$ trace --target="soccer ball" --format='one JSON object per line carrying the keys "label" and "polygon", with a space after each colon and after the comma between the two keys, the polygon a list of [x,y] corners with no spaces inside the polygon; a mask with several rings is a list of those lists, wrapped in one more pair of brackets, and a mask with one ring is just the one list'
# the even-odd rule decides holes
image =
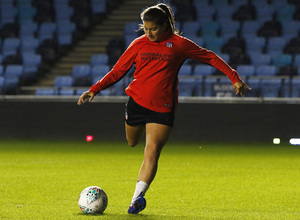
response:
{"label": "soccer ball", "polygon": [[85,188],[81,193],[79,197],[79,201],[78,202],[79,206],[83,213],[92,214],[99,213],[103,213],[107,206],[108,200],[107,196],[103,189],[99,188],[101,187],[94,186],[90,186],[90,187]]}

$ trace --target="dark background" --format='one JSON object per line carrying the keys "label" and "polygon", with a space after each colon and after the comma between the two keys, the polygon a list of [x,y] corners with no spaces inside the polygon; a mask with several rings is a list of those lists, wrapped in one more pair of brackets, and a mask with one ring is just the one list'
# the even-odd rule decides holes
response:
{"label": "dark background", "polygon": [[[288,141],[291,137],[300,137],[300,105],[294,104],[242,104],[180,103],[177,111],[174,129],[170,139],[182,141],[206,141],[229,142],[272,142],[274,137],[278,137],[283,141]],[[96,140],[125,140],[124,123],[124,103],[116,103],[102,102],[88,103],[82,106],[77,106],[76,102],[46,101],[48,102],[34,101],[27,102],[19,101],[2,101],[0,104],[0,122],[1,126],[0,131],[0,138],[35,139],[58,139],[75,140],[84,139],[86,135],[93,135]]]}

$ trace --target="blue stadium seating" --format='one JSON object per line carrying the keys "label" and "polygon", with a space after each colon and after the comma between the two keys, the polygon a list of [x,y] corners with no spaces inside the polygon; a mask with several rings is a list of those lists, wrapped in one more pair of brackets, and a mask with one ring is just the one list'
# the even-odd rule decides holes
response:
{"label": "blue stadium seating", "polygon": [[238,65],[236,70],[237,70],[238,73],[243,77],[254,76],[255,74],[255,67],[252,65]]}
{"label": "blue stadium seating", "polygon": [[4,85],[5,78],[2,76],[0,76],[0,93],[1,95]]}
{"label": "blue stadium seating", "polygon": [[23,78],[28,81],[32,81],[36,80],[38,76],[39,68],[41,65],[42,64],[42,60],[41,55],[37,54],[26,54],[24,55],[23,56]]}
{"label": "blue stadium seating", "polygon": [[194,69],[194,75],[207,76],[208,76],[212,75],[215,69],[214,68],[214,67],[207,65],[196,65]]}
{"label": "blue stadium seating", "polygon": [[4,82],[3,91],[5,94],[16,94],[20,83],[20,77],[16,76],[5,76]]}
{"label": "blue stadium seating", "polygon": [[199,23],[196,21],[188,21],[184,23],[183,23],[182,27],[182,31],[184,36],[188,35],[197,36],[198,32],[200,27],[199,28]]}
{"label": "blue stadium seating", "polygon": [[283,97],[287,98],[291,97],[291,79],[287,78],[286,78],[284,79],[283,80],[282,86],[281,97]]}
{"label": "blue stadium seating", "polygon": [[74,80],[72,76],[58,76],[55,78],[54,87],[62,88],[65,87],[72,87],[74,83]]}
{"label": "blue stadium seating", "polygon": [[275,79],[262,79],[261,82],[261,95],[262,97],[275,98],[279,97],[281,91],[282,81],[282,80],[277,78]]}
{"label": "blue stadium seating", "polygon": [[74,80],[74,86],[89,86],[91,83],[91,69],[90,65],[86,64],[78,64],[80,65],[75,65],[73,68],[72,74],[71,74]]}
{"label": "blue stadium seating", "polygon": [[36,95],[39,96],[51,96],[58,95],[58,91],[57,90],[52,88],[53,89],[48,88],[50,89],[37,89],[36,91]]}
{"label": "blue stadium seating", "polygon": [[101,77],[101,78],[109,72],[110,70],[109,66],[104,64],[100,64],[92,66],[91,71],[91,75],[93,78],[97,77]]}
{"label": "blue stadium seating", "polygon": [[195,92],[195,96],[204,96],[203,89],[204,89],[203,86],[204,81],[203,83],[203,78],[198,78],[194,81],[196,82]]}
{"label": "blue stadium seating", "polygon": [[293,78],[291,84],[292,82],[291,91],[292,89],[291,96],[291,97],[295,98],[299,98],[300,96],[300,79],[298,78]]}
{"label": "blue stadium seating", "polygon": [[196,81],[194,79],[188,78],[181,78],[180,80],[179,78],[178,89],[178,95],[181,96],[192,96],[195,90],[196,86]]}
{"label": "blue stadium seating", "polygon": [[92,55],[90,63],[91,66],[100,65],[98,64],[102,65],[106,65],[108,64],[108,60],[109,58],[107,54],[96,54]]}
{"label": "blue stadium seating", "polygon": [[21,78],[23,73],[23,66],[21,65],[7,65],[4,72],[5,77],[17,77]]}
{"label": "blue stadium seating", "polygon": [[179,71],[179,75],[192,75],[193,71],[192,73],[192,66],[190,65],[185,64],[183,65],[182,65]]}
{"label": "blue stadium seating", "polygon": [[70,89],[72,88],[68,89],[60,89],[59,91],[59,95],[66,96],[73,96],[75,94],[74,89]]}
{"label": "blue stadium seating", "polygon": [[252,53],[248,54],[250,55],[252,63],[252,65],[258,67],[256,66],[265,65],[270,65],[272,60],[271,61],[271,56],[268,54],[254,53],[250,54]]}
{"label": "blue stadium seating", "polygon": [[254,74],[261,76],[275,76],[276,72],[276,67],[272,65],[260,65],[262,66],[258,66],[256,69],[256,73]]}
{"label": "blue stadium seating", "polygon": [[212,97],[213,95],[213,87],[218,81],[218,79],[214,77],[215,78],[206,78],[204,81],[204,93],[203,95],[208,97]]}
{"label": "blue stadium seating", "polygon": [[249,86],[251,87],[251,91],[246,93],[245,94],[246,97],[258,97],[260,94],[261,82],[260,84],[261,80],[261,79],[253,77],[249,77],[246,81]]}

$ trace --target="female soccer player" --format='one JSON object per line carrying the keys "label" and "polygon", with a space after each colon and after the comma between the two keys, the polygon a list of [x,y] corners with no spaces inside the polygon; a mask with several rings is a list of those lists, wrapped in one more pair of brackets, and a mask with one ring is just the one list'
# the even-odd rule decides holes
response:
{"label": "female soccer player", "polygon": [[78,101],[78,105],[82,105],[87,97],[90,103],[96,94],[121,80],[126,74],[133,64],[135,65],[134,79],[126,89],[129,99],[126,104],[125,121],[126,138],[129,145],[133,147],[138,144],[141,137],[145,130],[146,138],[146,144],[144,154],[144,160],[141,166],[139,173],[135,191],[128,212],[136,214],[144,209],[146,205],[145,194],[156,174],[160,154],[172,130],[175,112],[178,101],[178,92],[177,88],[178,80],[178,73],[180,68],[186,59],[191,58],[211,65],[226,74],[231,81],[236,94],[243,96],[244,88],[251,89],[248,85],[242,81],[237,72],[218,56],[213,52],[199,46],[193,42],[186,38],[179,36],[174,27],[174,16],[172,10],[168,5],[160,3],[144,10],[141,14],[141,18],[143,23],[141,27],[145,33],[143,36],[139,37],[132,42],[109,73],[100,80],[87,91],[82,94]]}

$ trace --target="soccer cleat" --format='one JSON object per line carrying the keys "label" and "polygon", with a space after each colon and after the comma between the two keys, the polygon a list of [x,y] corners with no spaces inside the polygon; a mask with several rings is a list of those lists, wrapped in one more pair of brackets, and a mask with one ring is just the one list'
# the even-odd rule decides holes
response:
{"label": "soccer cleat", "polygon": [[130,205],[128,209],[128,213],[133,214],[137,214],[141,211],[146,207],[146,201],[144,197],[142,196],[140,196],[136,198]]}

